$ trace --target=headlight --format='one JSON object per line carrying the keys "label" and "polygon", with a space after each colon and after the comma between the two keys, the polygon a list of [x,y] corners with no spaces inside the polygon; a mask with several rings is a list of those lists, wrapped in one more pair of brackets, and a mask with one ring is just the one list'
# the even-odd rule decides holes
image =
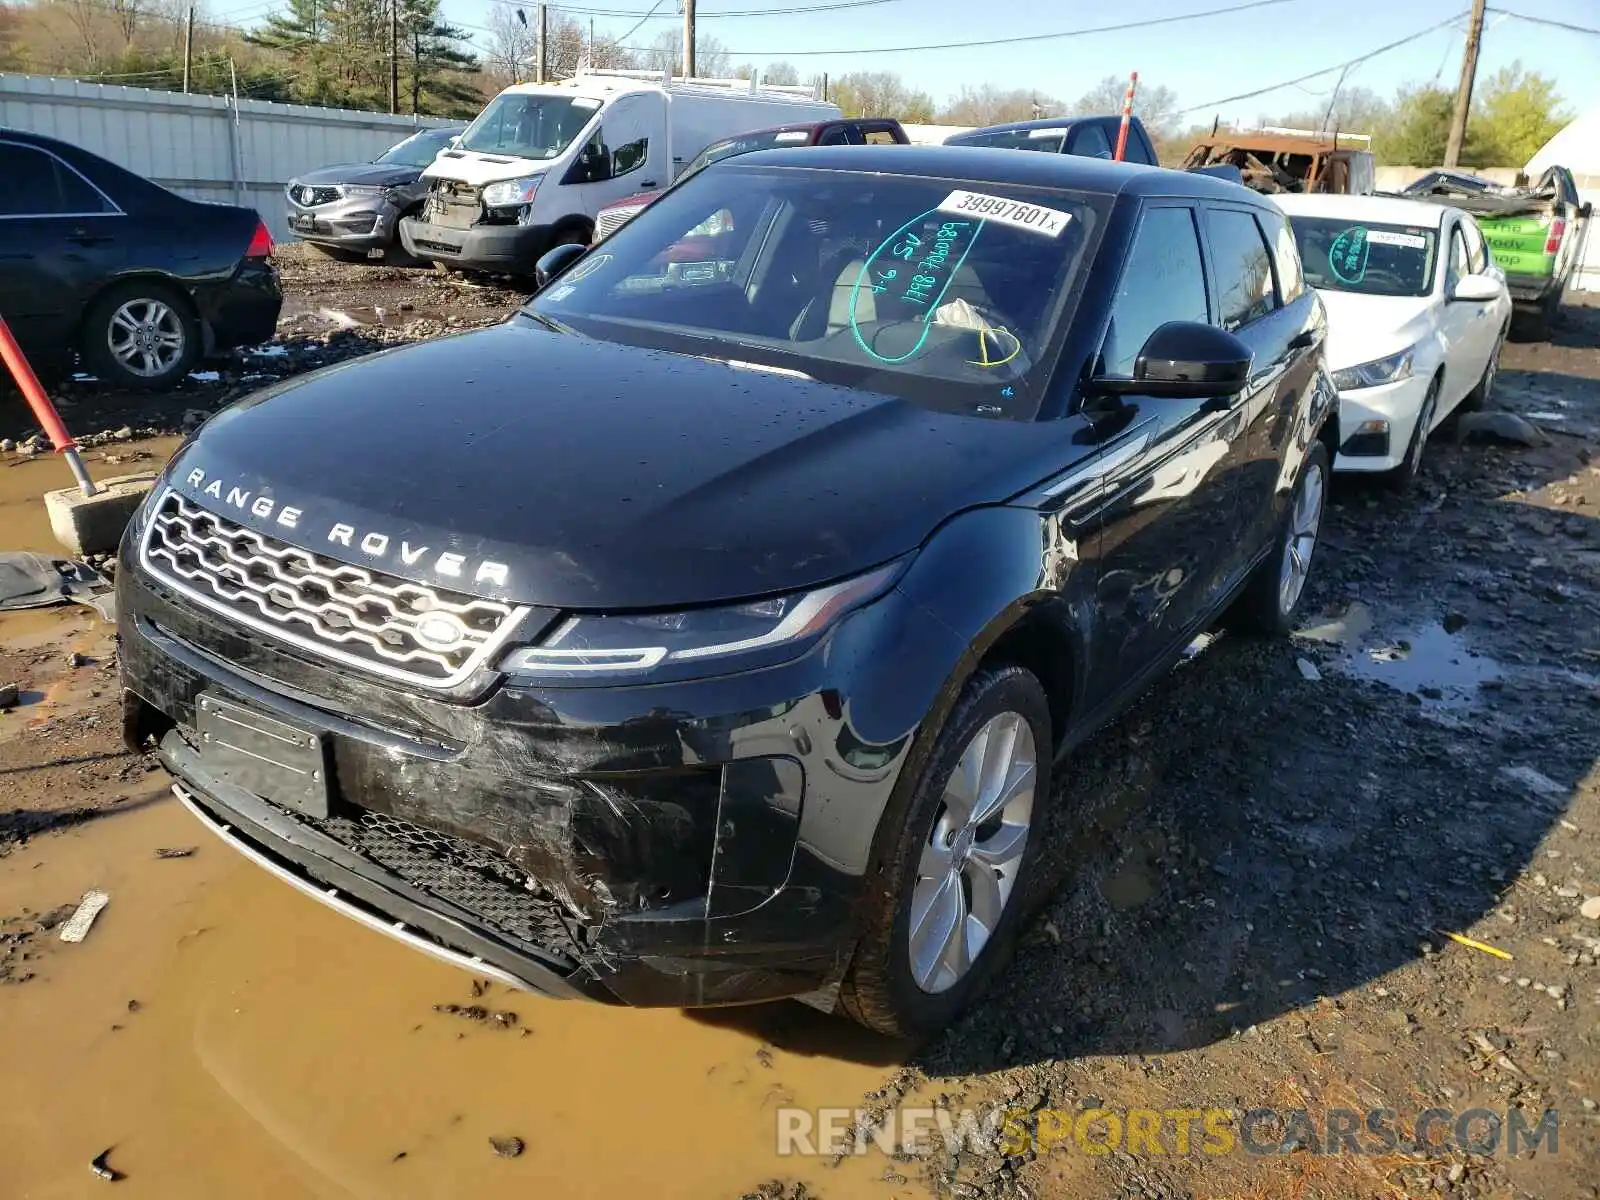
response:
{"label": "headlight", "polygon": [[493,208],[516,206],[531,203],[539,185],[543,178],[543,173],[531,176],[488,184],[482,191],[482,200],[485,205]]}
{"label": "headlight", "polygon": [[882,594],[897,579],[905,560],[849,580],[807,592],[731,606],[674,613],[580,616],[565,619],[541,645],[513,650],[500,664],[504,672],[547,679],[639,674],[667,665],[691,664],[776,651],[796,652],[818,636],[843,614]]}
{"label": "headlight", "polygon": [[387,186],[365,185],[344,185],[341,190],[344,197],[358,197],[383,196],[388,190]]}
{"label": "headlight", "polygon": [[1411,375],[1415,350],[1414,345],[1387,357],[1332,372],[1333,383],[1341,391],[1373,387],[1402,380]]}

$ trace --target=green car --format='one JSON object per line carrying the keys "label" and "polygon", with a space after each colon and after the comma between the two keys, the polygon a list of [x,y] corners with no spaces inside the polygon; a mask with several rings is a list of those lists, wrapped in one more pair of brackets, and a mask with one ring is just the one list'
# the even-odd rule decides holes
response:
{"label": "green car", "polygon": [[1582,250],[1591,204],[1580,201],[1571,172],[1562,166],[1551,166],[1533,186],[1504,188],[1478,176],[1450,170],[1433,171],[1405,189],[1404,195],[1448,203],[1472,213],[1507,278],[1508,287],[1523,327],[1533,336],[1544,336],[1575,270]]}

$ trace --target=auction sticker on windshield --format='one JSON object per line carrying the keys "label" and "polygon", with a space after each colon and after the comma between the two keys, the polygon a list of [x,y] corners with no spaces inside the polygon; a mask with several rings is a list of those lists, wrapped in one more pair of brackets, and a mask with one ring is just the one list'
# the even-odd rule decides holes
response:
{"label": "auction sticker on windshield", "polygon": [[1054,238],[1059,237],[1071,221],[1071,216],[1065,212],[1002,197],[956,189],[938,207],[938,211],[954,213],[975,217]]}
{"label": "auction sticker on windshield", "polygon": [[1372,244],[1396,246],[1420,250],[1426,249],[1427,240],[1423,235],[1387,231],[1374,229],[1367,232],[1367,241]]}

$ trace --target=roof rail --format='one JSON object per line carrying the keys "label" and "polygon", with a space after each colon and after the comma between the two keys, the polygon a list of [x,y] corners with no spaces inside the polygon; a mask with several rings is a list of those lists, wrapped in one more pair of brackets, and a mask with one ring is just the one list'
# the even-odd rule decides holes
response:
{"label": "roof rail", "polygon": [[806,85],[761,85],[758,72],[749,78],[686,77],[673,75],[669,70],[629,69],[602,69],[586,68],[579,71],[580,76],[634,79],[656,83],[663,87],[695,87],[733,92],[743,91],[771,99],[798,99],[821,100],[820,84]]}

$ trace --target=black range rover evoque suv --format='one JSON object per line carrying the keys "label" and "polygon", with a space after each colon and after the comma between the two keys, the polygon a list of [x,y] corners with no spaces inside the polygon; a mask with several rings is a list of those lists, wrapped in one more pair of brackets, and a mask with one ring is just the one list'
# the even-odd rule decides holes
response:
{"label": "black range rover evoque suv", "polygon": [[755,153],[697,173],[596,248],[560,247],[541,263],[541,292],[501,326],[382,353],[273,386],[217,415],[183,446],[126,535],[118,578],[128,741],[157,751],[196,817],[267,869],[365,923],[479,973],[550,994],[646,1005],[715,1005],[795,995],[893,1034],[936,1029],[978,992],[1014,942],[1056,764],[1219,619],[1242,631],[1284,632],[1300,602],[1318,535],[1337,417],[1322,350],[1325,322],[1280,213],[1253,192],[1211,177],[1091,160],[990,150],[855,147]]}

